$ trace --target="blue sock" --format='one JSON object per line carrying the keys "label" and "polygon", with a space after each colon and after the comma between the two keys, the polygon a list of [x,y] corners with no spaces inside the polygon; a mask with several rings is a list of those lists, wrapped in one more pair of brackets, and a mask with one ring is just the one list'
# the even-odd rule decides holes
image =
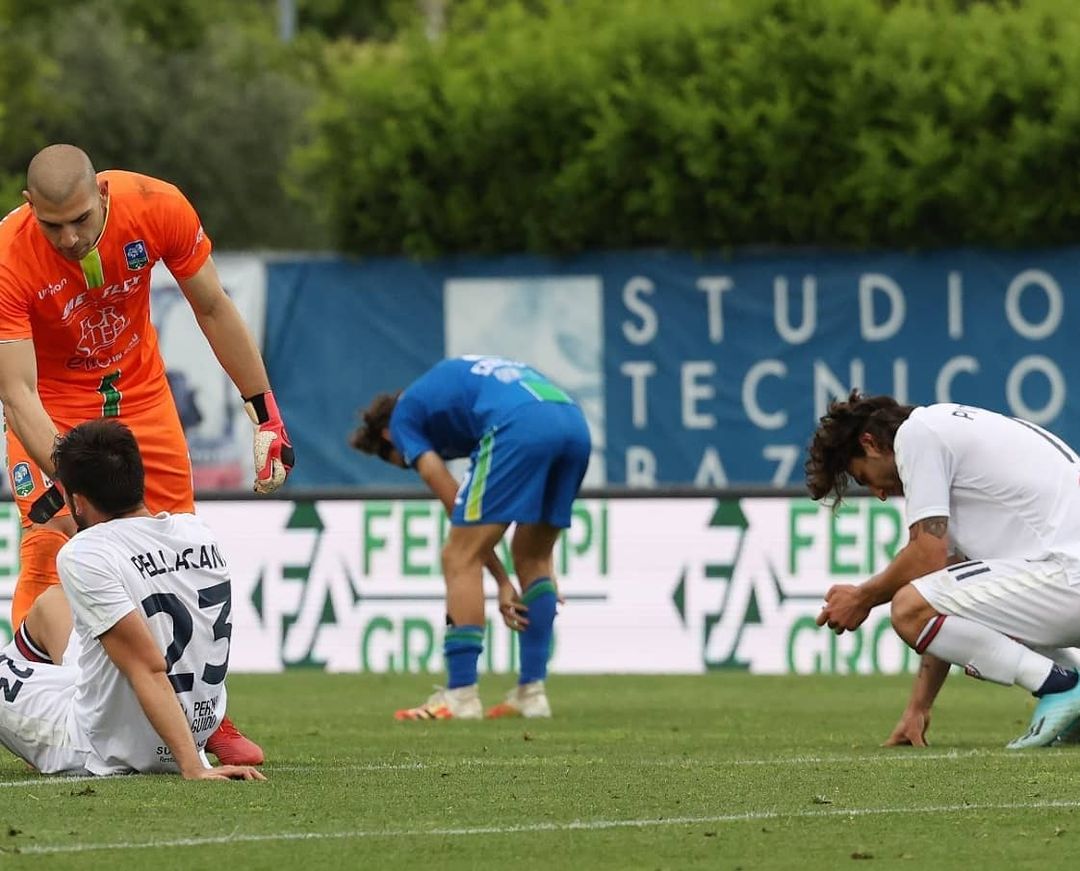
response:
{"label": "blue sock", "polygon": [[1071,690],[1076,686],[1080,677],[1076,671],[1064,668],[1059,665],[1055,664],[1045,681],[1033,695],[1040,698],[1045,695]]}
{"label": "blue sock", "polygon": [[531,584],[522,596],[522,601],[528,608],[526,616],[529,622],[527,627],[519,634],[521,665],[519,685],[545,679],[547,674],[547,665],[550,654],[553,634],[553,624],[556,612],[557,598],[555,585],[550,578],[539,578]]}
{"label": "blue sock", "polygon": [[447,626],[444,638],[444,654],[448,675],[448,689],[453,689],[477,683],[477,665],[479,656],[483,648],[484,627],[469,625],[465,626]]}

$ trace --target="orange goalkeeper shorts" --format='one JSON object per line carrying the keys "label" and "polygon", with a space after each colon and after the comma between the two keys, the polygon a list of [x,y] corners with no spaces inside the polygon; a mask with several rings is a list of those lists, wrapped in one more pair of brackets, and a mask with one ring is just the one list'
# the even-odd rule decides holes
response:
{"label": "orange goalkeeper shorts", "polygon": [[[131,429],[139,445],[145,471],[145,503],[150,512],[192,513],[194,509],[192,470],[187,445],[175,406],[171,400],[141,413],[123,413],[117,418]],[[8,427],[6,433],[9,481],[24,527],[31,525],[28,515],[31,506],[47,488],[46,478]],[[75,419],[60,419],[53,417],[54,423],[62,434],[83,421]],[[60,509],[59,515],[68,514],[67,507]]]}

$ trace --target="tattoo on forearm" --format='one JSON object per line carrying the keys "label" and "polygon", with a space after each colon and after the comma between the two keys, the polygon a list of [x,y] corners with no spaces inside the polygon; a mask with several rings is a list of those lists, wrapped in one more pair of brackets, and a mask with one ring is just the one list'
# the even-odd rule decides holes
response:
{"label": "tattoo on forearm", "polygon": [[921,532],[925,532],[934,537],[940,539],[945,537],[948,527],[948,517],[931,517],[919,521],[912,525],[910,533],[910,538],[915,540]]}

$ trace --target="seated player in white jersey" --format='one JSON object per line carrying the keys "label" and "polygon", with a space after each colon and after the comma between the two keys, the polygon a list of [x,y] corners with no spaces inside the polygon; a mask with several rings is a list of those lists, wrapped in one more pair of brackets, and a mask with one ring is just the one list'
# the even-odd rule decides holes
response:
{"label": "seated player in white jersey", "polygon": [[884,569],[861,585],[832,586],[817,621],[839,633],[858,628],[873,606],[891,601],[891,620],[899,636],[923,657],[908,705],[886,743],[925,746],[932,705],[953,663],[978,679],[1025,688],[1039,698],[1028,731],[1008,744],[1011,749],[1045,746],[1068,739],[1080,723],[1080,691],[1074,647],[1080,646],[1080,457],[1061,439],[1032,423],[979,408],[955,404],[907,407],[888,396],[863,396],[854,390],[846,401],[832,403],[816,429],[805,470],[812,498],[841,501],[851,480],[880,497],[904,496],[910,541]]}
{"label": "seated player in white jersey", "polygon": [[106,775],[140,772],[180,773],[185,779],[266,779],[252,766],[209,766],[203,747],[224,716],[230,636],[231,587],[228,572],[211,531],[191,514],[150,514],[143,503],[144,481],[142,458],[131,430],[113,419],[82,423],[57,440],[53,456],[59,481],[79,531],[60,551],[57,560],[62,585],[40,596],[0,657],[0,743],[42,773]]}

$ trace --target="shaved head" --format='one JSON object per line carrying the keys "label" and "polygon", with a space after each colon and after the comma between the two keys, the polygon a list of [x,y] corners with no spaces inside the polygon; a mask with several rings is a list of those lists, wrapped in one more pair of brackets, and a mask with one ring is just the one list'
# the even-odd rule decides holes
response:
{"label": "shaved head", "polygon": [[53,204],[65,203],[77,193],[91,192],[97,188],[96,173],[88,155],[77,147],[65,144],[57,144],[43,148],[30,162],[27,173],[27,190],[31,198]]}
{"label": "shaved head", "polygon": [[72,145],[56,144],[42,149],[30,162],[27,173],[27,189],[23,191],[23,196],[35,216],[39,229],[59,253],[68,260],[81,260],[95,246],[104,228],[108,206],[108,180],[98,180],[90,159],[84,151]]}

